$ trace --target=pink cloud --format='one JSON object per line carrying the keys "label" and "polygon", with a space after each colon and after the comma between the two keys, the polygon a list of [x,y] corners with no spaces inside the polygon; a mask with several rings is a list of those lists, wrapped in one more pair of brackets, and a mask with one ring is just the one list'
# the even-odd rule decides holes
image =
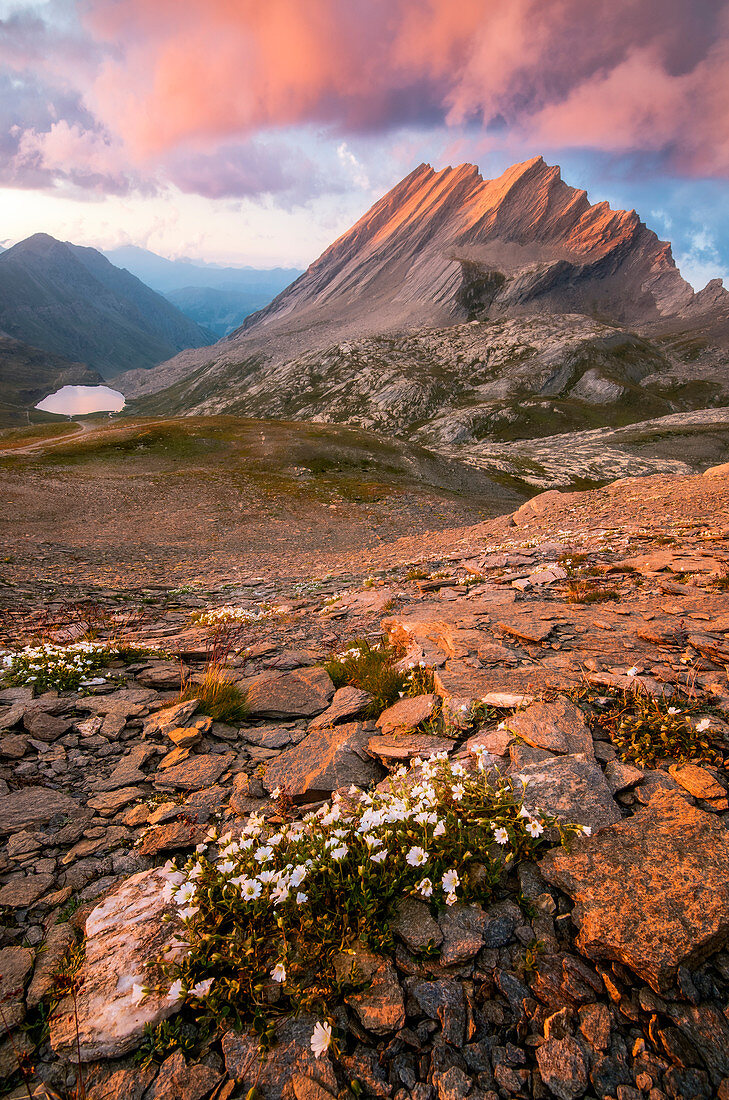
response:
{"label": "pink cloud", "polygon": [[89,0],[86,24],[98,43],[113,44],[117,54],[104,62],[87,102],[123,138],[140,162],[191,142],[201,147],[216,141],[250,136],[263,129],[309,124],[345,133],[357,129],[390,129],[409,123],[441,121],[453,127],[476,123],[540,144],[563,144],[621,152],[653,150],[667,156],[674,167],[687,173],[729,175],[729,2],[722,0],[591,0],[399,0],[369,0],[366,5],[330,0],[186,0]]}

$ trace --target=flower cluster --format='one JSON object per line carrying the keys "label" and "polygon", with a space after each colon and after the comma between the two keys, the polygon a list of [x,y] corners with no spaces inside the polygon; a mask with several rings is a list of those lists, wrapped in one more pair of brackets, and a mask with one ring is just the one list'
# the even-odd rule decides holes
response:
{"label": "flower cluster", "polygon": [[241,625],[250,625],[273,617],[281,611],[276,607],[264,607],[257,610],[229,605],[196,613],[191,616],[192,621],[202,626]]}
{"label": "flower cluster", "polygon": [[[486,749],[476,749],[474,762],[451,762],[443,752],[425,761],[416,758],[410,771],[402,767],[390,778],[388,790],[363,793],[356,788],[296,821],[273,827],[260,815],[250,815],[238,836],[229,831],[219,838],[213,830],[179,872],[170,895],[183,925],[184,956],[163,972],[190,992],[202,981],[210,982],[204,1006],[212,1018],[221,1014],[247,1025],[270,1016],[272,999],[278,1013],[283,1008],[329,1013],[332,998],[340,991],[332,963],[336,952],[358,940],[377,950],[392,948],[391,924],[398,901],[409,895],[441,907],[469,900],[488,901],[506,871],[556,838],[555,828],[562,840],[586,830],[524,808],[519,792],[492,770]],[[273,999],[267,984],[279,990]]]}
{"label": "flower cluster", "polygon": [[75,690],[79,687],[95,686],[106,682],[104,677],[95,677],[94,673],[108,665],[117,655],[116,648],[108,644],[83,641],[67,645],[41,644],[3,655],[2,664],[7,670],[8,682],[17,685],[32,685],[39,693],[50,689],[63,690]]}

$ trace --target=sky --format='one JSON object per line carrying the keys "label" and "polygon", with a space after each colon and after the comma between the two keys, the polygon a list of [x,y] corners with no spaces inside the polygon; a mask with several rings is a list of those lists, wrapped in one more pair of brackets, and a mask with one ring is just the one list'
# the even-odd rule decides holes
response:
{"label": "sky", "polygon": [[512,163],[541,153],[574,186],[587,188],[589,199],[636,211],[672,248],[684,274],[698,290],[716,275],[729,281],[729,0],[391,0],[35,0],[0,0],[0,241],[13,242],[38,231],[103,249],[133,243],[167,256],[232,264],[306,266],[389,188],[424,160],[437,169],[468,160],[492,178]]}

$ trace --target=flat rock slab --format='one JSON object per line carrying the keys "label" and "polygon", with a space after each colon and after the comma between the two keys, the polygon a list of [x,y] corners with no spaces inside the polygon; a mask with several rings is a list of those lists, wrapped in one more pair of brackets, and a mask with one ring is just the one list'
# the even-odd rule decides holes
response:
{"label": "flat rock slab", "polygon": [[582,753],[590,758],[594,758],[593,739],[582,713],[575,704],[565,699],[558,699],[552,702],[536,703],[507,719],[506,724],[508,731],[519,739],[536,748],[540,748],[556,754],[571,754]]}
{"label": "flat rock slab", "polygon": [[621,960],[660,993],[673,982],[678,966],[693,968],[729,941],[729,831],[714,815],[698,809],[673,790],[658,790],[645,809],[581,842],[570,852],[554,849],[539,863],[543,877],[575,899],[573,918],[580,928],[577,945],[588,958]]}
{"label": "flat rock slab", "polygon": [[156,712],[147,719],[144,724],[144,736],[166,736],[173,730],[186,724],[188,720],[196,710],[199,704],[197,699],[184,701]]}
{"label": "flat rock slab", "polygon": [[384,735],[399,730],[412,730],[432,716],[437,700],[437,696],[429,694],[402,698],[396,703],[382,712],[376,723]]}
{"label": "flat rock slab", "polygon": [[27,787],[0,797],[0,833],[7,834],[48,822],[57,814],[75,816],[80,812],[80,805],[64,793],[45,787]]}
{"label": "flat rock slab", "polygon": [[456,742],[452,740],[435,735],[417,733],[398,735],[393,734],[371,737],[368,742],[368,751],[373,755],[387,761],[396,760],[408,760],[417,756],[427,757],[438,752],[451,752]]}
{"label": "flat rock slab", "polygon": [[49,873],[41,873],[11,879],[0,890],[0,907],[22,909],[30,907],[50,889],[55,880],[53,875]]}
{"label": "flat rock slab", "polygon": [[524,802],[529,809],[538,810],[557,816],[563,821],[590,826],[593,830],[605,827],[621,820],[621,814],[599,765],[583,754],[556,757],[527,765],[513,775],[514,780],[525,783]]}
{"label": "flat rock slab", "polygon": [[141,770],[143,765],[158,752],[155,745],[143,742],[134,746],[120,761],[114,769],[108,779],[98,782],[93,786],[97,792],[108,792],[148,781],[148,776]]}
{"label": "flat rock slab", "polygon": [[310,731],[328,726],[332,726],[345,719],[353,717],[360,713],[372,700],[372,694],[349,685],[337,689],[328,709],[313,719],[308,727]]}
{"label": "flat rock slab", "polygon": [[25,982],[33,966],[33,954],[29,949],[18,946],[10,946],[0,949],[0,1001],[3,1013],[3,1026],[6,1033],[22,1022],[25,1016],[24,999],[23,994]]}
{"label": "flat rock slab", "polygon": [[228,1031],[222,1038],[222,1049],[228,1074],[238,1085],[243,1096],[253,1087],[266,1100],[295,1100],[293,1080],[301,1076],[308,1078],[331,1093],[337,1094],[338,1086],[332,1065],[326,1055],[316,1059],[310,1048],[311,1037],[319,1018],[310,1014],[303,1014],[295,1018],[286,1020],[276,1029],[275,1044],[265,1055],[259,1054],[259,1037]]}
{"label": "flat rock slab", "polygon": [[37,953],[32,979],[27,992],[26,1000],[29,1007],[37,1005],[54,987],[54,976],[69,949],[75,942],[75,934],[70,924],[65,922],[52,925],[49,930],[41,950]]}
{"label": "flat rock slab", "polygon": [[294,802],[302,803],[327,797],[332,791],[355,784],[363,787],[382,778],[383,770],[368,754],[367,747],[370,737],[361,723],[349,723],[312,732],[298,744],[286,750],[268,765],[263,781],[265,788],[270,792],[278,787],[285,788]]}
{"label": "flat rock slab", "polygon": [[496,629],[502,633],[512,636],[524,642],[540,645],[549,637],[554,627],[553,622],[546,622],[525,614],[501,616],[495,625]]}
{"label": "flat rock slab", "polygon": [[189,820],[169,822],[155,829],[151,829],[146,833],[138,850],[141,855],[145,856],[191,848],[203,841],[208,830],[207,824],[197,824]]}
{"label": "flat rock slab", "polygon": [[202,754],[191,756],[181,763],[155,774],[154,782],[157,789],[176,789],[194,791],[213,786],[236,758],[234,753],[223,753],[221,754]]}
{"label": "flat rock slab", "polygon": [[[221,1079],[221,1075],[210,1066],[200,1063],[194,1063],[187,1065],[183,1054],[178,1050],[164,1061],[150,1090],[146,1093],[145,1100],[199,1100],[204,1100]],[[124,1100],[123,1093],[118,1100]]]}
{"label": "flat rock slab", "polygon": [[[76,998],[81,1060],[85,1062],[103,1058],[118,1058],[139,1046],[147,1023],[153,1027],[178,1010],[180,1004],[163,994],[152,993],[140,1004],[135,1003],[133,984],[144,985],[149,975],[144,963],[157,957],[174,939],[181,926],[177,920],[164,920],[165,914],[174,912],[174,905],[165,900],[165,887],[180,880],[159,867],[131,876],[92,911],[86,922],[86,955],[80,973],[80,986]],[[71,997],[61,1002],[51,1018],[51,1044],[57,1053],[65,1055],[76,1051],[76,1025]]]}
{"label": "flat rock slab", "polygon": [[23,722],[24,728],[32,738],[46,742],[52,742],[68,731],[72,725],[72,720],[59,717],[47,712],[43,707],[32,707],[25,711]]}
{"label": "flat rock slab", "polygon": [[443,933],[439,925],[432,916],[429,906],[415,898],[407,896],[398,901],[396,919],[393,925],[393,931],[403,942],[410,951],[415,952],[421,951],[430,944],[438,946],[443,942]]}
{"label": "flat rock slab", "polygon": [[271,671],[262,673],[240,684],[246,695],[251,717],[291,718],[298,717],[313,717],[326,709],[334,694],[334,685],[325,669],[316,666],[289,672],[285,671]]}
{"label": "flat rock slab", "polygon": [[448,661],[448,668],[434,670],[436,692],[446,699],[453,697],[479,702],[489,696],[503,695],[532,701],[548,688],[560,690],[566,689],[579,682],[581,678],[577,671],[551,669],[536,665],[499,669],[478,669],[470,667],[462,661]]}
{"label": "flat rock slab", "polygon": [[180,663],[169,661],[156,663],[138,673],[137,680],[146,687],[157,689],[180,689],[180,684],[186,673],[186,669],[181,669]]}
{"label": "flat rock slab", "polygon": [[373,974],[368,989],[350,995],[344,999],[354,1010],[364,1028],[376,1035],[386,1035],[401,1028],[405,1022],[405,1014],[404,997],[394,967],[389,959],[383,959]]}
{"label": "flat rock slab", "polygon": [[676,781],[695,798],[706,800],[726,799],[727,791],[714,777],[711,773],[701,766],[690,764],[672,764],[669,768],[669,772]]}
{"label": "flat rock slab", "polygon": [[535,1051],[541,1077],[553,1095],[560,1100],[577,1100],[585,1094],[589,1084],[587,1063],[582,1049],[576,1040],[569,1036],[562,1038],[550,1038]]}
{"label": "flat rock slab", "polygon": [[125,806],[141,797],[144,792],[137,786],[128,786],[97,795],[87,801],[85,805],[95,810],[102,816],[110,816],[116,813]]}

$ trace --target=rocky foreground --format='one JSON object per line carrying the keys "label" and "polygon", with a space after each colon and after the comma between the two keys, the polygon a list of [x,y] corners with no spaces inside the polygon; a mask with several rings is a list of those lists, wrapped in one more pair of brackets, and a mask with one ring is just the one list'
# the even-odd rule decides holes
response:
{"label": "rocky foreground", "polygon": [[[630,479],[594,493],[538,496],[507,520],[378,549],[370,576],[351,562],[337,576],[294,578],[279,570],[215,588],[167,591],[152,606],[128,592],[99,591],[42,608],[23,591],[5,590],[4,647],[11,654],[39,640],[71,645],[91,633],[116,645],[119,658],[74,691],[35,691],[32,683],[0,687],[2,945],[0,952],[3,1024],[0,1068],[10,1096],[140,1100],[236,1100],[254,1089],[267,1100],[370,1096],[398,1100],[493,1100],[497,1097],[729,1098],[729,612],[729,468],[698,478]],[[178,1046],[150,1043],[150,1028],[174,1019],[180,1004],[134,991],[177,927],[166,884],[170,856],[188,856],[214,829],[238,835],[251,811],[278,826],[353,788],[370,789],[392,771],[434,751],[472,770],[479,752],[523,793],[526,806],[592,831],[566,848],[551,847],[506,879],[492,904],[433,905],[411,896],[397,905],[393,953],[379,957],[353,946],[361,978],[359,991],[343,996],[334,1013],[337,1047],[318,1055],[310,1043],[317,1016],[282,1017],[271,1051],[260,1058],[256,1039],[222,1026],[203,1043],[178,1027]],[[357,638],[375,643],[384,634],[401,662],[433,669],[432,690],[400,700],[369,722],[362,714],[371,697],[352,685],[336,686],[322,664]],[[180,682],[200,686],[226,621],[225,666],[246,699],[246,717],[216,722],[196,698],[180,702]],[[670,707],[689,731],[683,744],[660,736],[671,724]]]}

